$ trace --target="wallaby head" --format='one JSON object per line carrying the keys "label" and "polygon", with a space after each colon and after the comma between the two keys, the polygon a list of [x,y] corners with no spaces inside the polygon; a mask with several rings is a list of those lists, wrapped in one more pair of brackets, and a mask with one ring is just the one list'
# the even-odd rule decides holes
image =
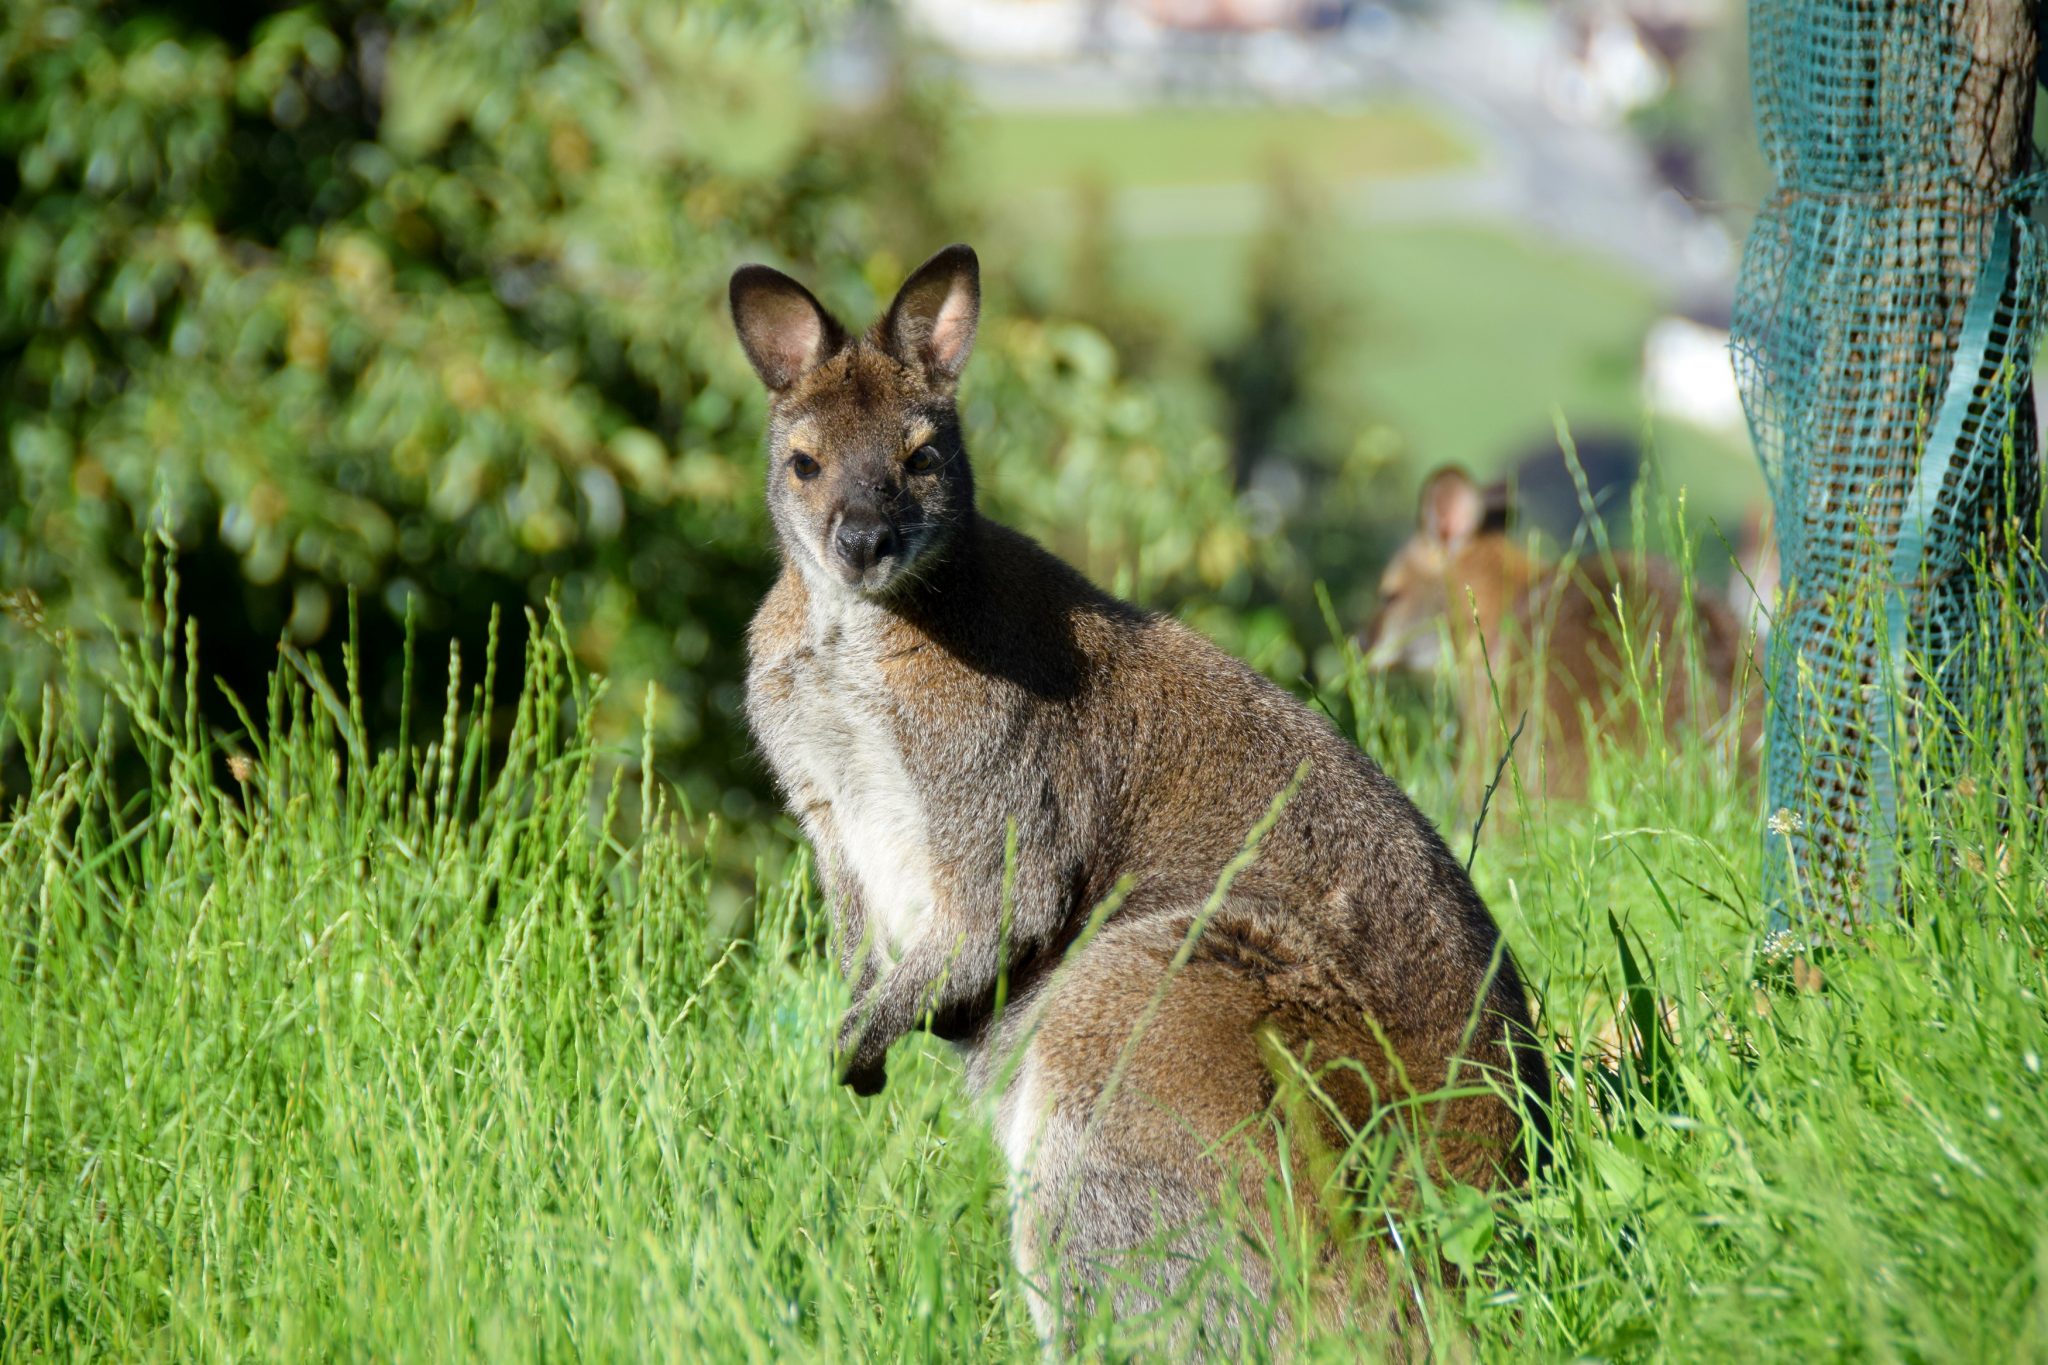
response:
{"label": "wallaby head", "polygon": [[974,514],[973,484],[953,395],[973,345],[979,313],[979,268],[972,248],[955,244],[939,251],[910,276],[882,317],[862,337],[849,334],[802,284],[764,265],[744,265],[730,280],[730,309],[745,352],[772,397],[768,437],[767,504],[785,555],[816,592],[886,598],[917,578]]}
{"label": "wallaby head", "polygon": [[1504,488],[1482,488],[1461,468],[1445,465],[1424,481],[1420,496],[1416,531],[1390,558],[1379,583],[1379,607],[1363,635],[1367,666],[1382,671],[1399,667],[1427,673],[1441,667],[1445,633],[1457,642],[1469,633],[1476,607],[1482,630],[1490,628],[1515,593],[1527,585],[1527,559],[1506,537],[1509,506]]}

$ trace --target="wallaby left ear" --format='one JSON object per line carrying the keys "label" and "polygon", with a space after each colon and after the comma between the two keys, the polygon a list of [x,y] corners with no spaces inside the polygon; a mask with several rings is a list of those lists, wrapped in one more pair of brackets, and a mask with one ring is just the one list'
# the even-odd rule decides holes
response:
{"label": "wallaby left ear", "polygon": [[958,379],[967,362],[976,334],[979,311],[979,264],[974,250],[963,243],[942,248],[913,272],[900,289],[881,324],[880,339],[884,347],[899,360],[949,384]]}
{"label": "wallaby left ear", "polygon": [[740,266],[728,284],[730,308],[741,344],[758,376],[771,392],[782,393],[806,373],[834,356],[847,342],[843,328],[804,286],[787,275],[761,264]]}
{"label": "wallaby left ear", "polygon": [[1515,501],[1513,489],[1508,479],[1504,477],[1484,487],[1481,492],[1483,510],[1480,530],[1484,532],[1506,533],[1515,515]]}

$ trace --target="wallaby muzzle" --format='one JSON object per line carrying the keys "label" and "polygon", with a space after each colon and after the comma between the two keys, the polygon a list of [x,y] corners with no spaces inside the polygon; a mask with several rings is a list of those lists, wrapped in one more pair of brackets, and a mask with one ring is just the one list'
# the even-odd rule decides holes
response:
{"label": "wallaby muzzle", "polygon": [[858,587],[881,586],[867,581],[878,574],[884,579],[895,566],[887,562],[901,557],[903,538],[889,520],[873,511],[847,511],[841,518],[832,536],[831,547],[839,569],[850,585]]}

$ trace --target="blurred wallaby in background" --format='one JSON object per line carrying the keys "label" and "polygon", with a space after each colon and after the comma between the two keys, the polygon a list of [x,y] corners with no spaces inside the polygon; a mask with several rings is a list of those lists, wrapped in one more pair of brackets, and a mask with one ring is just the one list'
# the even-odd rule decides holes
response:
{"label": "blurred wallaby in background", "polygon": [[1542,797],[1573,799],[1585,795],[1588,748],[1598,738],[1638,748],[1655,731],[1674,738],[1686,729],[1725,735],[1748,748],[1761,723],[1759,685],[1736,617],[1723,600],[1686,583],[1672,565],[1653,556],[1592,551],[1561,564],[1542,560],[1509,535],[1509,499],[1503,488],[1481,488],[1461,469],[1446,467],[1433,472],[1422,487],[1416,532],[1394,553],[1381,578],[1379,607],[1361,638],[1368,667],[1448,674],[1465,735],[1459,791],[1475,805],[1511,736],[1521,784]]}
{"label": "blurred wallaby in background", "polygon": [[[1268,1175],[1314,1220],[1329,1190],[1303,1163],[1391,1121],[1434,1172],[1485,1185],[1524,1172],[1518,1090],[1548,1096],[1520,978],[1485,905],[1433,827],[1371,761],[1299,702],[1187,628],[1109,597],[1034,542],[979,515],[954,392],[978,328],[980,272],[973,252],[955,245],[921,266],[866,335],[849,334],[797,281],[758,265],[732,277],[731,306],[743,346],[772,396],[765,479],[784,568],[749,631],[748,716],[779,783],[819,857],[852,1001],[838,1042],[844,1082],[865,1095],[882,1089],[890,1045],[923,1026],[961,1045],[970,1081],[990,1099],[1013,1181],[1014,1245],[1040,1332],[1060,1340],[1076,1313],[1128,1316],[1170,1305],[1175,1351],[1214,1350],[1242,1333],[1242,1291],[1263,1296],[1272,1274],[1260,1251]],[[1393,1307],[1378,1259],[1350,1274],[1332,1248],[1320,1315],[1387,1320]],[[1280,1143],[1275,1111],[1309,1092],[1307,1129]],[[1254,1207],[1248,1229],[1218,1218],[1238,1192]],[[1271,821],[1248,864],[1231,866],[1263,819]]]}

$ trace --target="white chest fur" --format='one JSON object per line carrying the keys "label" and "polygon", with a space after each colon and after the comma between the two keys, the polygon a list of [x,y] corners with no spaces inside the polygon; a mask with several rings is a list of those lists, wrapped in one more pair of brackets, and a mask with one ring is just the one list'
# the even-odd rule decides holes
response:
{"label": "white chest fur", "polygon": [[932,860],[923,803],[905,765],[893,699],[884,684],[879,663],[880,633],[873,608],[856,602],[837,614],[825,615],[814,605],[806,647],[792,653],[783,665],[787,691],[763,742],[811,837],[836,874],[854,883],[865,909],[872,948],[886,964],[896,962],[923,929],[933,900]]}

